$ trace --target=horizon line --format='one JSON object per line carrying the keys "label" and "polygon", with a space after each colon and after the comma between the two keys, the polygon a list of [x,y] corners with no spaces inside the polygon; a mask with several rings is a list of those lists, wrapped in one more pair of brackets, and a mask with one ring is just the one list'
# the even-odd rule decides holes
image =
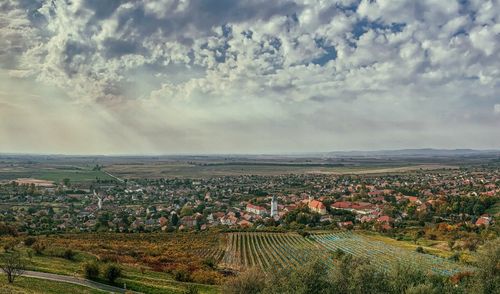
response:
{"label": "horizon line", "polygon": [[212,152],[205,153],[201,152],[197,153],[193,152],[179,153],[124,153],[106,154],[102,153],[98,154],[88,153],[70,153],[30,152],[0,152],[0,156],[41,156],[80,157],[159,157],[182,156],[282,156],[305,155],[319,155],[331,153],[366,153],[387,152],[410,151],[421,151],[425,150],[432,151],[456,151],[479,152],[500,152],[500,149],[484,148],[440,148],[426,147],[422,148],[410,148],[388,149],[371,149],[367,150],[357,149],[337,150],[331,151],[305,151],[285,152],[281,153],[277,152],[258,152],[254,153],[244,152]]}

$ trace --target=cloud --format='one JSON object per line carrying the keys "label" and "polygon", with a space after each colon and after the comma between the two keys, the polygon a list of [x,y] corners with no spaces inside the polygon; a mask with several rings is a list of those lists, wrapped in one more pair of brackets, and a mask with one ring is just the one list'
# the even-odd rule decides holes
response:
{"label": "cloud", "polygon": [[[351,1],[211,1],[170,0],[138,1],[9,1],[0,3],[0,65],[3,79],[0,97],[1,105],[20,105],[14,100],[24,95],[36,95],[28,108],[36,115],[43,116],[46,112],[61,113],[60,118],[47,121],[47,128],[70,119],[60,110],[64,105],[72,115],[86,121],[71,138],[76,143],[67,147],[68,152],[98,152],[99,147],[87,147],[78,140],[80,134],[101,142],[107,152],[216,152],[263,152],[432,146],[485,148],[500,146],[499,136],[491,136],[500,120],[497,109],[500,74],[500,61],[496,53],[500,50],[500,4],[496,1]],[[10,122],[0,127],[3,138],[14,138],[2,148],[14,149],[22,143],[16,143],[15,134],[25,122]],[[30,90],[19,95],[17,88],[26,87],[50,89],[43,95]],[[54,132],[46,136],[55,142],[62,141]],[[85,113],[91,109],[93,119],[86,119]],[[51,142],[44,149],[56,148]],[[11,109],[5,115],[19,112]]]}

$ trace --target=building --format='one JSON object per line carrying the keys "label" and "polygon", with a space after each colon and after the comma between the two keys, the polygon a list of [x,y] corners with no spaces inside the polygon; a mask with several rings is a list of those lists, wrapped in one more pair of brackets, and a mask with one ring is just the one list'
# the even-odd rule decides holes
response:
{"label": "building", "polygon": [[183,216],[185,217],[181,218],[181,224],[189,228],[193,227],[197,225],[197,220],[191,216]]}
{"label": "building", "polygon": [[321,201],[315,200],[311,200],[308,205],[308,206],[310,210],[320,214],[326,214],[326,207]]}
{"label": "building", "polygon": [[475,224],[477,226],[489,226],[491,224],[492,220],[492,218],[485,214],[486,215],[483,215],[479,218],[477,220]]}
{"label": "building", "polygon": [[263,215],[266,214],[266,209],[263,207],[251,204],[252,203],[248,203],[246,207],[246,211],[252,213],[259,215]]}
{"label": "building", "polygon": [[274,217],[278,215],[278,204],[277,199],[273,195],[271,202],[271,214],[270,212],[271,217]]}

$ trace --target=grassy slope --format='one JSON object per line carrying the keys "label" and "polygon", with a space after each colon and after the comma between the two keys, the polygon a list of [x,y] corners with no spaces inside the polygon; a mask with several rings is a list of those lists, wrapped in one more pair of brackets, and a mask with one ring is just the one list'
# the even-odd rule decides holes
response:
{"label": "grassy slope", "polygon": [[[123,273],[123,277],[117,280],[117,285],[121,287],[126,284],[128,289],[148,293],[183,293],[190,283],[184,283],[173,280],[171,276],[165,273],[161,273],[147,270],[145,270],[143,275],[139,269],[132,266],[122,265]],[[33,255],[29,267],[30,270],[73,276],[83,276],[82,267],[84,261],[95,260],[94,256],[80,252],[75,257],[75,261],[70,261],[62,258],[51,256],[41,256]],[[195,285],[201,293],[219,293],[217,286],[197,284]]]}
{"label": "grassy slope", "polygon": [[420,239],[415,243],[408,241],[400,241],[387,237],[371,232],[364,232],[363,235],[374,240],[381,241],[390,245],[405,249],[412,251],[415,251],[418,246],[422,247],[426,252],[440,257],[447,258],[452,254],[452,252],[439,249],[434,246],[438,243],[444,241],[435,241]]}
{"label": "grassy slope", "polygon": [[15,294],[19,293],[40,294],[56,294],[67,293],[96,294],[107,293],[102,291],[81,286],[68,283],[59,282],[47,280],[25,277],[21,277],[17,278],[13,284],[9,284],[4,276],[0,276],[0,294]]}

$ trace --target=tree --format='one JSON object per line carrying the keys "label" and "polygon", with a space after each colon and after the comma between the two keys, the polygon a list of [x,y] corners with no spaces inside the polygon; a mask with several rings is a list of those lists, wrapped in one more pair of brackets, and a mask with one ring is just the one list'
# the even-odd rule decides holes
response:
{"label": "tree", "polygon": [[34,250],[36,255],[42,255],[44,250],[46,249],[46,247],[45,243],[41,242],[36,242],[36,243],[32,245],[33,250]]}
{"label": "tree", "polygon": [[500,293],[500,239],[487,243],[484,247],[484,252],[478,257],[477,264],[477,268],[476,281],[477,287],[475,288],[481,290],[477,293],[491,294],[496,293]]}
{"label": "tree", "polygon": [[118,265],[114,264],[108,264],[104,271],[104,276],[108,281],[112,283],[121,276],[121,269]]}
{"label": "tree", "polygon": [[175,214],[172,214],[171,218],[171,222],[173,226],[176,226],[178,224],[179,220],[179,219],[178,215],[174,213]]}
{"label": "tree", "polygon": [[24,273],[26,266],[25,262],[22,260],[21,256],[17,251],[12,253],[5,254],[1,257],[0,264],[0,269],[7,275],[7,279],[9,283],[13,283],[16,277],[20,276]]}
{"label": "tree", "polygon": [[83,265],[83,271],[86,278],[91,279],[97,279],[99,275],[99,267],[97,263],[95,262],[88,262]]}
{"label": "tree", "polygon": [[24,242],[25,246],[29,247],[33,245],[37,240],[36,238],[32,237],[28,237],[26,238],[25,238]]}
{"label": "tree", "polygon": [[222,293],[233,294],[254,294],[261,293],[265,286],[265,276],[260,269],[252,268],[240,274],[236,277],[229,279],[227,283],[222,287]]}
{"label": "tree", "polygon": [[190,216],[194,214],[193,210],[190,206],[186,205],[181,209],[180,215],[182,216],[180,217],[189,216]]}
{"label": "tree", "polygon": [[64,258],[68,260],[73,260],[76,254],[76,252],[71,249],[66,249],[63,253],[63,258]]}
{"label": "tree", "polygon": [[63,181],[64,186],[69,187],[70,183],[70,179],[68,178],[64,178]]}

